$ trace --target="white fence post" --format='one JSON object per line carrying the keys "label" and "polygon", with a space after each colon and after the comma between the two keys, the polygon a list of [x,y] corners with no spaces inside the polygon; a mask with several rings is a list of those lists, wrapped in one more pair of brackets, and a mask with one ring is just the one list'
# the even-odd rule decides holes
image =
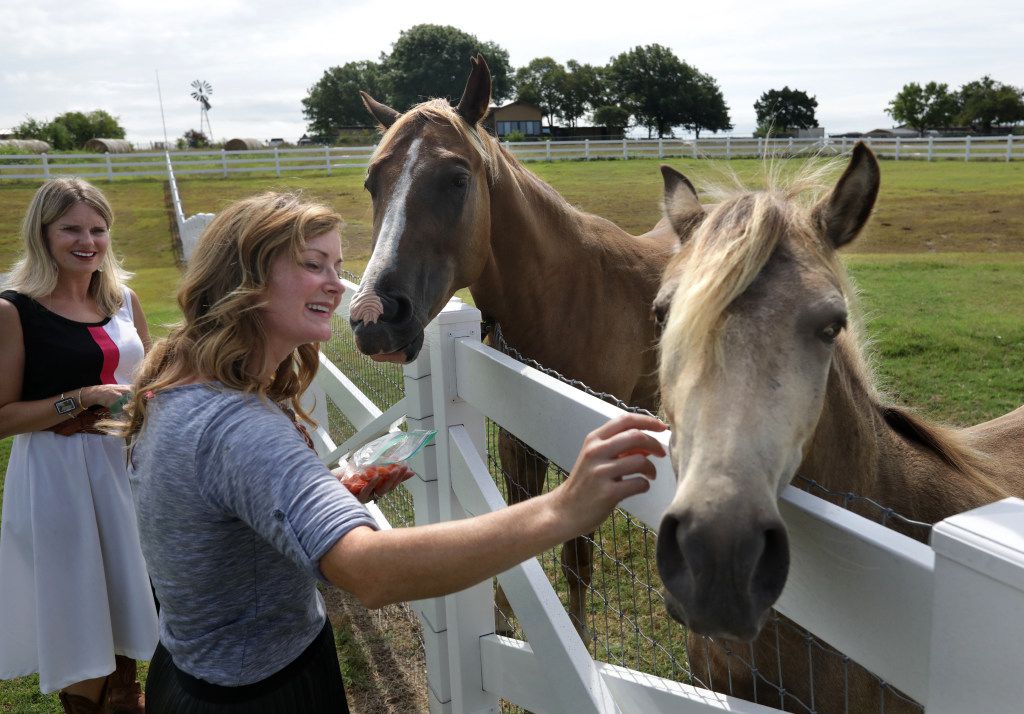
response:
{"label": "white fence post", "polygon": [[551,161],[552,154],[551,153],[551,141],[549,138],[545,143],[545,160],[549,162]]}
{"label": "white fence post", "polygon": [[[452,449],[458,448],[451,444],[449,428],[461,424],[481,454],[486,454],[484,417],[457,395],[455,341],[461,339],[480,340],[480,311],[454,299],[427,328],[427,342],[429,346],[436,441],[438,498],[440,518],[446,522],[463,518],[465,514],[454,493],[451,480]],[[498,710],[497,697],[483,690],[480,637],[495,633],[492,581],[487,581],[445,598],[446,636],[451,680],[450,703],[453,714]]]}
{"label": "white fence post", "polygon": [[725,146],[726,153],[726,158],[727,160],[732,158],[731,145],[731,136],[726,136],[726,148]]}
{"label": "white fence post", "polygon": [[221,153],[222,175],[223,178],[228,178],[228,167],[226,155],[226,150],[222,146]]}
{"label": "white fence post", "polygon": [[698,140],[696,135],[692,143],[692,151],[691,151],[693,160],[698,158]]}
{"label": "white fence post", "polygon": [[49,170],[48,160],[48,156],[46,152],[41,154],[41,160],[43,172],[44,179],[49,179],[50,175]]}
{"label": "white fence post", "polygon": [[899,162],[901,154],[901,140],[898,135],[895,139],[895,153],[894,160]]}
{"label": "white fence post", "polygon": [[622,140],[622,159],[628,159],[628,146],[627,139],[624,137]]}
{"label": "white fence post", "polygon": [[107,175],[108,181],[112,183],[113,177],[112,165],[109,151],[104,153],[105,164]]}
{"label": "white fence post", "polygon": [[964,155],[964,161],[966,162],[970,160],[971,152],[971,135],[968,134],[966,137]]}
{"label": "white fence post", "polygon": [[280,177],[281,174],[280,169],[280,164],[279,147],[275,146],[273,152],[274,152],[275,172],[277,177]]}
{"label": "white fence post", "polygon": [[658,141],[658,153],[659,159],[663,159],[665,155],[664,150],[663,142],[663,138],[659,136]]}
{"label": "white fence post", "polygon": [[1012,161],[1013,147],[1013,135],[1009,134],[1007,137],[1006,160],[1008,162]]}
{"label": "white fence post", "polygon": [[[429,703],[431,714],[446,714],[451,711],[451,679],[445,601],[443,597],[411,602],[421,622],[426,663]],[[409,429],[435,429],[429,345],[424,348],[418,358],[403,367],[407,421]],[[440,522],[438,484],[437,445],[431,444],[413,458],[410,464],[417,476],[406,483],[406,488],[412,493],[416,526]]]}
{"label": "white fence post", "polygon": [[331,163],[331,147],[325,145],[324,149],[326,168],[326,172],[328,176],[331,176],[331,172],[332,168]]}
{"label": "white fence post", "polygon": [[762,137],[758,137],[757,144],[757,154],[758,158],[763,158],[764,155],[763,142],[764,141]]}
{"label": "white fence post", "polygon": [[933,161],[934,151],[934,136],[928,136],[928,149],[927,158],[928,162]]}
{"label": "white fence post", "polygon": [[949,714],[965,712],[1001,712],[1020,711],[1024,696],[1024,679],[1021,675],[1021,643],[1024,639],[1024,500],[1009,498],[941,521],[933,530],[932,545],[935,551],[934,598],[928,698],[925,704],[929,714]]}
{"label": "white fence post", "polygon": [[590,143],[589,139],[584,139],[584,156],[585,160],[590,161]]}

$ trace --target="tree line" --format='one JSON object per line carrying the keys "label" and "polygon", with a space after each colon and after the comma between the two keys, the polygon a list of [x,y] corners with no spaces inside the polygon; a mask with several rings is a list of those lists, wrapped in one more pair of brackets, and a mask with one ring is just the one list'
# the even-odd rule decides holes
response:
{"label": "tree line", "polygon": [[309,131],[316,140],[331,141],[346,127],[370,125],[371,121],[361,103],[359,89],[401,111],[432,97],[459,98],[468,70],[468,58],[478,52],[484,56],[492,73],[492,98],[497,103],[513,98],[538,106],[550,126],[557,118],[573,128],[584,115],[591,114],[595,123],[620,132],[632,123],[647,128],[649,135],[666,136],[677,126],[696,133],[732,129],[728,107],[716,80],[676,56],[669,48],[656,44],[635,47],[610,59],[607,65],[597,66],[570,60],[564,65],[549,57],[536,58],[517,70],[510,65],[508,52],[494,42],[483,42],[456,27],[422,24],[401,32],[390,53],[382,53],[378,61],[356,61],[327,69],[302,101]]}
{"label": "tree line", "polygon": [[1001,83],[986,74],[981,79],[966,83],[958,90],[952,91],[946,83],[929,82],[923,86],[917,83],[907,83],[887,106],[886,112],[896,120],[920,132],[957,127],[969,128],[983,134],[991,134],[995,126],[1016,124],[1024,120],[1024,92],[1021,88]]}

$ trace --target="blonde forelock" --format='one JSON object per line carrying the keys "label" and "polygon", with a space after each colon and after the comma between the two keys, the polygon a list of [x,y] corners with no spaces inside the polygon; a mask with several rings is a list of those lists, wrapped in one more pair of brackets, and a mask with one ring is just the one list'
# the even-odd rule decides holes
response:
{"label": "blonde forelock", "polygon": [[744,189],[735,178],[730,185],[702,186],[703,192],[721,201],[693,234],[686,249],[675,265],[679,278],[661,343],[661,376],[663,384],[678,380],[682,364],[689,378],[694,379],[721,364],[720,336],[728,308],[755,280],[785,236],[801,243],[822,256],[841,284],[845,285],[844,272],[832,252],[825,249],[811,224],[810,207],[825,190],[826,180],[836,170],[833,162],[806,162],[787,178],[778,166],[768,164],[765,178],[766,190],[754,192]]}

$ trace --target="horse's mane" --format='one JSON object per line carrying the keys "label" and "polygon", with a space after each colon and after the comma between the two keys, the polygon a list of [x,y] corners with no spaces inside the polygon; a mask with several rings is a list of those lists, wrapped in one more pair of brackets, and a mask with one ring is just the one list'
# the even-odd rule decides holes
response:
{"label": "horse's mane", "polygon": [[832,162],[804,162],[795,174],[784,178],[781,162],[769,162],[765,189],[755,192],[743,187],[733,173],[733,185],[717,184],[701,188],[719,202],[684,246],[677,269],[681,271],[678,289],[673,299],[668,321],[661,342],[663,368],[667,365],[687,364],[687,372],[694,378],[721,363],[718,336],[728,306],[748,288],[773,254],[783,235],[788,234],[820,252],[826,265],[831,267],[840,283],[845,283],[845,272],[836,258],[822,246],[809,218],[809,203],[826,189],[826,178],[835,170]]}
{"label": "horse's mane", "polygon": [[395,122],[384,134],[379,144],[370,159],[371,163],[391,153],[398,138],[403,134],[402,129],[407,125],[428,122],[450,124],[477,151],[486,168],[489,179],[493,181],[496,173],[494,169],[499,159],[499,147],[497,142],[478,126],[472,126],[451,106],[447,100],[438,98],[418,104],[399,116]]}

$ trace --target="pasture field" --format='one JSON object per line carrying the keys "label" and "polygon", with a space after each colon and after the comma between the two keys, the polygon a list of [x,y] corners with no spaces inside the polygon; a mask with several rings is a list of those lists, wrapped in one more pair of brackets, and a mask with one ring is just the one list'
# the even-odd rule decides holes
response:
{"label": "pasture field", "polygon": [[[1024,197],[1024,163],[882,162],[882,188],[876,210],[863,237],[847,251],[846,263],[860,290],[860,305],[877,372],[890,395],[932,417],[955,424],[973,423],[997,416],[1024,403]],[[116,220],[113,233],[117,251],[136,276],[132,284],[140,296],[154,335],[162,335],[178,315],[174,295],[178,279],[162,182],[153,180],[119,180],[99,184],[113,204]],[[576,205],[604,216],[637,234],[646,230],[658,220],[661,179],[655,160],[532,163],[528,165]],[[216,211],[232,200],[268,189],[299,189],[335,207],[346,217],[345,244],[347,269],[360,274],[370,253],[371,212],[361,170],[335,171],[333,177],[306,174],[280,178],[187,179],[179,183],[186,214]],[[19,254],[19,223],[36,184],[0,182],[0,273],[7,270]],[[34,677],[0,683],[0,712],[59,712],[56,697],[40,697]],[[697,181],[720,178],[729,169],[756,186],[761,164],[755,161],[712,162],[675,159],[667,162]],[[0,440],[0,492],[10,448],[10,439]]]}

